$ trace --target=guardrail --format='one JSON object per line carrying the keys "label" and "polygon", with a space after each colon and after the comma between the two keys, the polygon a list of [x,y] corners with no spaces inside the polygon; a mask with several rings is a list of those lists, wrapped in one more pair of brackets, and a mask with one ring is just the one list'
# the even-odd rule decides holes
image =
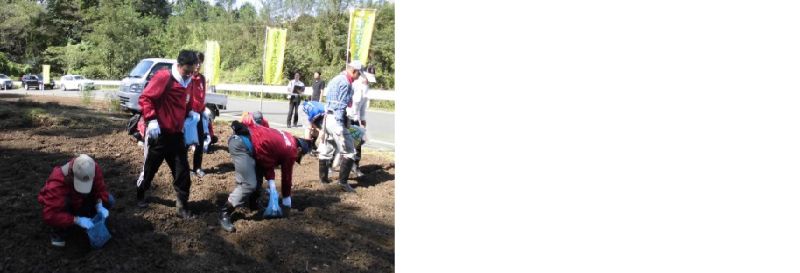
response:
{"label": "guardrail", "polygon": [[[282,94],[289,94],[285,86],[256,85],[248,84],[220,84],[216,86],[216,90],[239,92],[269,93]],[[375,100],[386,100],[395,101],[395,92],[393,91],[371,89],[369,92],[369,98]],[[99,80],[94,80],[95,86],[102,85],[118,86],[122,81]],[[314,90],[310,87],[306,87],[304,95],[312,96]]]}

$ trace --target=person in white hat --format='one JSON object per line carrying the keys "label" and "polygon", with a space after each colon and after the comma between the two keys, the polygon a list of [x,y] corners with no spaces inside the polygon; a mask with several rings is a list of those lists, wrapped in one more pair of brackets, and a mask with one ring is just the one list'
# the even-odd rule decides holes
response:
{"label": "person in white hat", "polygon": [[354,142],[351,135],[346,133],[348,125],[346,112],[346,108],[352,104],[353,92],[352,83],[360,77],[363,67],[359,60],[354,60],[346,65],[346,69],[343,73],[331,79],[327,88],[326,105],[326,113],[323,122],[323,135],[322,142],[319,148],[319,168],[320,182],[329,184],[328,169],[332,164],[332,160],[335,152],[340,153],[343,158],[340,170],[339,185],[345,192],[356,192],[347,182],[348,176],[354,164],[355,151]]}
{"label": "person in white hat", "polygon": [[90,229],[94,226],[92,219],[97,213],[106,219],[109,215],[108,208],[112,207],[115,199],[106,189],[101,169],[92,158],[85,154],[82,154],[63,165],[54,167],[44,186],[39,192],[37,200],[43,207],[42,214],[44,223],[52,228],[51,239],[51,244],[58,247],[66,246],[64,239],[67,232],[76,226],[86,229]]}

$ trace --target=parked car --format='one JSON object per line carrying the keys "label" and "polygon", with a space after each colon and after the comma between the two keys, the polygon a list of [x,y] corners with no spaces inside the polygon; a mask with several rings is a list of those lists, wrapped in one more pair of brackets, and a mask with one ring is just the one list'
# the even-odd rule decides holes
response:
{"label": "parked car", "polygon": [[31,89],[38,89],[39,87],[39,79],[36,75],[26,74],[28,75],[24,75],[21,77],[22,87],[26,90],[33,88]]}
{"label": "parked car", "polygon": [[94,86],[94,81],[87,79],[80,75],[65,75],[60,78],[59,83],[61,89],[65,91],[68,90],[84,90],[84,88],[88,89],[92,89]]}
{"label": "parked car", "polygon": [[[165,69],[171,69],[173,65],[177,63],[175,59],[147,58],[140,61],[131,71],[128,76],[122,79],[119,90],[117,94],[120,99],[121,107],[133,113],[140,113],[139,96],[155,73],[160,70]],[[219,110],[225,110],[227,106],[227,95],[213,93],[206,90],[206,107],[212,114],[212,120],[219,115]]]}
{"label": "parked car", "polygon": [[0,75],[0,89],[6,90],[9,89],[13,89],[13,85],[12,81],[7,75],[1,74]]}
{"label": "parked car", "polygon": [[44,85],[44,89],[54,89],[55,87],[55,82],[53,78],[54,77],[50,77],[49,79],[49,82],[45,83],[43,83],[43,76],[40,74],[37,75],[37,76],[39,80],[39,85],[45,84]]}

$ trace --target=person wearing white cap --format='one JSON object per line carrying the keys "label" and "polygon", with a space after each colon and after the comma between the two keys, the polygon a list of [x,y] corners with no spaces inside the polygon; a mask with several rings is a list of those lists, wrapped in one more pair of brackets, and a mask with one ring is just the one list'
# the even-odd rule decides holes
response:
{"label": "person wearing white cap", "polygon": [[352,192],[356,191],[347,183],[348,176],[354,164],[355,151],[354,142],[351,135],[345,132],[348,125],[346,112],[346,108],[352,104],[353,91],[352,83],[361,76],[362,64],[357,59],[347,64],[345,72],[331,79],[327,88],[326,105],[326,112],[323,124],[324,129],[322,143],[319,150],[319,169],[320,181],[323,183],[329,183],[328,170],[335,152],[340,153],[343,159],[339,177],[339,185],[345,192]]}
{"label": "person wearing white cap", "polygon": [[106,189],[101,169],[92,158],[85,154],[82,154],[63,165],[54,168],[44,186],[39,192],[37,200],[43,207],[42,214],[44,223],[52,228],[51,239],[51,244],[58,247],[65,246],[64,236],[71,228],[78,226],[87,230],[94,226],[92,219],[96,214],[100,214],[103,218],[108,218],[109,214],[108,208],[112,207],[115,199]]}

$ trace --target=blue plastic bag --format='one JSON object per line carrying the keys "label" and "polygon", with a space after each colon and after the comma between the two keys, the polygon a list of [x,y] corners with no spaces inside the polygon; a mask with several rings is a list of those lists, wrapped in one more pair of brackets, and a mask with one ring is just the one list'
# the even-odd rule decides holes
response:
{"label": "blue plastic bag", "polygon": [[282,211],[279,205],[279,197],[277,191],[274,187],[270,187],[269,196],[268,206],[265,208],[263,217],[268,218],[277,218],[282,216]]}
{"label": "blue plastic bag", "polygon": [[203,124],[203,126],[204,134],[207,135],[209,134],[209,120],[208,116],[205,115],[205,112],[201,117]]}
{"label": "blue plastic bag", "polygon": [[190,117],[186,117],[184,124],[184,137],[185,145],[187,146],[199,144],[198,134],[197,129],[197,124],[198,120]]}
{"label": "blue plastic bag", "polygon": [[89,241],[92,248],[97,249],[101,248],[107,243],[111,236],[105,224],[105,220],[100,214],[96,214],[92,220],[95,226],[86,231],[88,235]]}

